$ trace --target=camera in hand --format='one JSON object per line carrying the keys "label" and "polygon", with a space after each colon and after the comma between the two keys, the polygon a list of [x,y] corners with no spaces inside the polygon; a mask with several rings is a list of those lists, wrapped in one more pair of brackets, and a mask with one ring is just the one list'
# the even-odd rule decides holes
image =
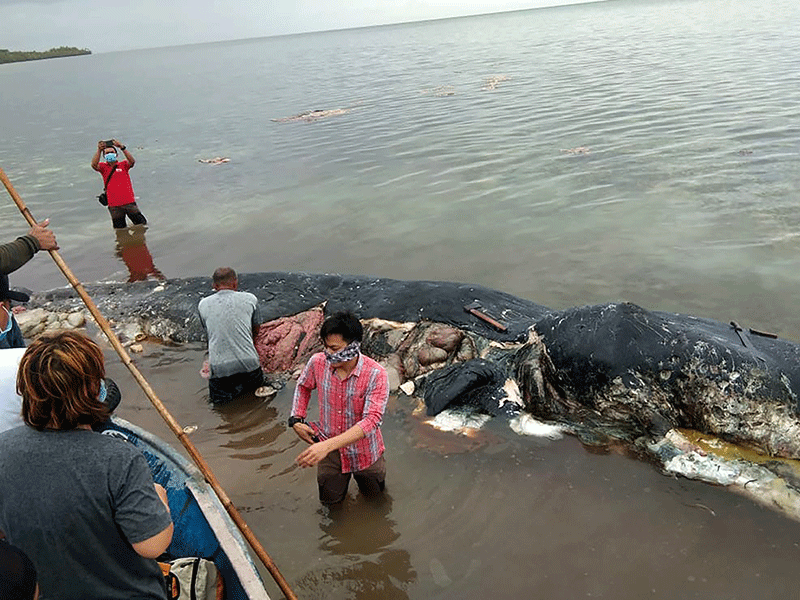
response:
{"label": "camera in hand", "polygon": [[114,145],[113,140],[108,140],[104,141],[105,148],[114,148]]}

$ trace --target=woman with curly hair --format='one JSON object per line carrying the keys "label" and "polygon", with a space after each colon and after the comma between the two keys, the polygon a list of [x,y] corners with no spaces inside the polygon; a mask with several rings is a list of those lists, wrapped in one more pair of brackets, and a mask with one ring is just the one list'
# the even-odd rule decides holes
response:
{"label": "woman with curly hair", "polygon": [[164,489],[154,484],[146,459],[137,448],[121,439],[92,431],[92,426],[106,421],[110,412],[102,400],[105,370],[102,351],[92,340],[78,332],[66,331],[38,338],[24,352],[17,375],[17,392],[22,398],[22,414],[25,425],[0,433],[0,527],[10,543],[24,550],[36,566],[42,598],[65,600],[165,599],[164,579],[155,560],[168,547],[173,529]]}

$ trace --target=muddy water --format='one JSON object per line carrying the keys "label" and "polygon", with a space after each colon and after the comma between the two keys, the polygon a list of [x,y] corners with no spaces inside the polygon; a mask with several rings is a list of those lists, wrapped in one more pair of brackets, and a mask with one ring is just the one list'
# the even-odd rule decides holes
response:
{"label": "muddy water", "polygon": [[[0,111],[0,163],[37,219],[51,217],[64,257],[81,281],[124,281],[154,264],[168,277],[209,276],[215,267],[230,264],[240,272],[299,271],[468,282],[494,288],[555,308],[627,299],[649,309],[688,313],[778,333],[800,341],[800,220],[797,212],[800,85],[800,4],[794,0],[663,0],[656,2],[608,2],[462,19],[4,65],[0,72],[5,111]],[[799,526],[719,488],[660,475],[649,466],[617,454],[590,454],[573,438],[545,444],[517,437],[496,420],[476,440],[435,433],[418,420],[404,399],[393,401],[385,420],[389,473],[387,503],[374,507],[354,497],[337,516],[319,511],[313,473],[292,466],[302,446],[286,428],[291,390],[267,402],[251,400],[217,411],[208,407],[199,370],[203,349],[148,346],[137,362],[181,424],[198,426],[191,437],[301,598],[362,599],[395,598],[782,598],[796,596]],[[134,188],[149,222],[149,254],[129,240],[118,249],[105,211],[94,201],[102,182],[88,165],[97,140],[113,136],[128,143],[136,158]],[[170,440],[171,436],[114,356],[109,367],[126,394],[120,414]],[[12,284],[41,291],[66,284],[57,269],[41,255],[11,276]],[[279,123],[271,120],[310,110],[349,108],[353,111],[314,123]],[[0,223],[8,239],[26,231],[15,206],[0,203]],[[113,103],[93,103],[88,94],[102,81]],[[227,156],[231,162],[215,166],[197,160]],[[503,75],[495,89],[483,89],[488,78]],[[424,92],[452,86],[453,96]]]}
{"label": "muddy water", "polygon": [[[384,424],[388,465],[387,496],[379,503],[366,502],[351,483],[351,493],[341,510],[331,514],[317,503],[314,471],[298,469],[292,462],[303,446],[285,426],[291,403],[291,385],[269,401],[247,397],[223,408],[212,408],[206,402],[205,381],[199,377],[203,347],[170,348],[150,344],[134,359],[181,426],[197,426],[190,436],[300,599],[552,598],[612,598],[619,600],[649,598],[778,598],[795,589],[800,548],[800,526],[722,488],[661,475],[651,466],[613,452],[588,451],[574,437],[548,443],[515,435],[498,419],[472,438],[434,431],[413,413],[415,406],[406,397],[391,398]],[[111,350],[107,352],[109,374],[119,382],[125,396],[118,414],[179,445]],[[270,579],[268,589],[274,599],[282,596]]]}

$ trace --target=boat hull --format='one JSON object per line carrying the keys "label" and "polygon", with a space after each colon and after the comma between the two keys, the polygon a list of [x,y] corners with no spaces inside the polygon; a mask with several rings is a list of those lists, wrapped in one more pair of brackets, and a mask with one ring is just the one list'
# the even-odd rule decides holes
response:
{"label": "boat hull", "polygon": [[118,417],[113,417],[103,434],[123,437],[142,451],[150,467],[154,481],[166,489],[175,532],[166,553],[172,558],[191,557],[202,557],[213,561],[222,575],[225,587],[225,600],[270,600],[260,575],[249,553],[244,539],[213,490],[196,467],[165,442],[147,431]]}

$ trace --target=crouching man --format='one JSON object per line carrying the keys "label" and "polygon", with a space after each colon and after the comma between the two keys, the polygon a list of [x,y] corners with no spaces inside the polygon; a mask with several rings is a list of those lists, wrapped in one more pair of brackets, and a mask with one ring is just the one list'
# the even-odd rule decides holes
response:
{"label": "crouching man", "polygon": [[252,293],[238,291],[238,278],[233,268],[221,267],[214,272],[212,279],[213,288],[216,293],[201,300],[198,307],[201,322],[207,333],[210,371],[209,386],[209,398],[212,403],[227,402],[242,394],[253,391],[263,385],[263,374],[255,345],[255,340],[261,323],[257,300]]}

